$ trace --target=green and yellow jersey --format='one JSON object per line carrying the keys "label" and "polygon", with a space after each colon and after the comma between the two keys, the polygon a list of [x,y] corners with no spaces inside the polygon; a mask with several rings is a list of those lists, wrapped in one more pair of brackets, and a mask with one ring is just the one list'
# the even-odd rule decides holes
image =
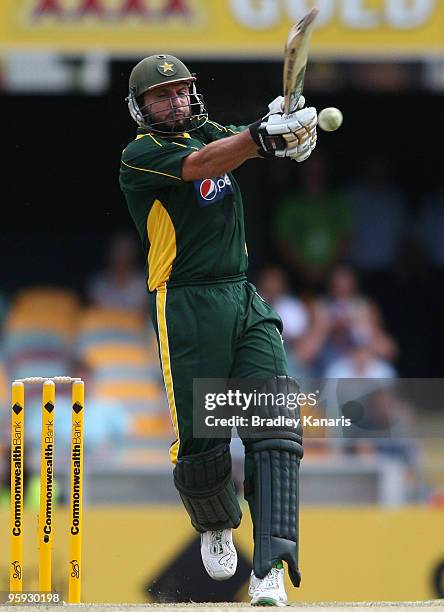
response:
{"label": "green and yellow jersey", "polygon": [[165,283],[169,286],[191,284],[203,284],[245,275],[247,268],[243,206],[239,188],[232,174],[186,182],[181,177],[182,162],[186,156],[215,140],[236,134],[245,128],[230,126],[226,128],[209,120],[204,126],[193,132],[170,136],[162,136],[139,129],[136,139],[127,146],[122,155],[120,175],[120,186],[125,196],[130,213],[141,237],[146,259],[148,290],[153,291]]}

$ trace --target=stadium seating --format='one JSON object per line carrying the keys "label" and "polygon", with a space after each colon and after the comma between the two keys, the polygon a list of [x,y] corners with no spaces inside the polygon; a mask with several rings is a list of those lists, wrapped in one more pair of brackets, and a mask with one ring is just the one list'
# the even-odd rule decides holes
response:
{"label": "stadium seating", "polygon": [[[171,439],[173,434],[164,394],[154,333],[149,322],[139,315],[131,312],[103,308],[95,306],[83,308],[77,295],[71,291],[61,288],[36,287],[20,291],[13,299],[4,321],[2,349],[3,366],[0,370],[0,393],[5,402],[9,396],[9,380],[41,375],[78,375],[76,368],[88,370],[86,397],[99,406],[118,405],[130,416],[130,426],[121,441],[127,448],[134,446],[134,452],[140,454],[140,442],[149,448],[155,440]],[[38,409],[42,390],[36,386],[26,390],[27,406]],[[68,389],[60,389],[57,394],[60,399],[68,397]]]}

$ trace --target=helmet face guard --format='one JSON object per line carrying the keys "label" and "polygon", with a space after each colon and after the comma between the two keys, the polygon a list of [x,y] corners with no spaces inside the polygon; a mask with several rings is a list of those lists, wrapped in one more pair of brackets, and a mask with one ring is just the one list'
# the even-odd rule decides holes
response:
{"label": "helmet face guard", "polygon": [[[188,105],[175,106],[174,101],[178,97],[172,97],[166,98],[169,102],[171,111],[169,114],[170,118],[165,120],[158,120],[156,117],[156,105],[164,104],[165,100],[156,101],[150,104],[144,106],[140,106],[138,101],[143,97],[143,93],[136,98],[135,88],[131,87],[129,94],[126,100],[130,114],[133,119],[141,128],[158,133],[168,135],[192,131],[197,129],[204,125],[208,119],[208,115],[202,95],[197,93],[194,81],[196,77],[192,76],[191,78],[184,78],[169,82],[185,82],[189,85]],[[189,113],[185,118],[183,115],[183,110],[188,108]],[[157,88],[151,87],[147,91]]]}

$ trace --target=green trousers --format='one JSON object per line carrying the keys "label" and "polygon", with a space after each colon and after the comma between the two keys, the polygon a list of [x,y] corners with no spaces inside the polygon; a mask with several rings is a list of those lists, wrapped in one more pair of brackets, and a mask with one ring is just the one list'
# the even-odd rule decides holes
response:
{"label": "green trousers", "polygon": [[256,292],[255,287],[245,280],[232,282],[168,288],[164,286],[149,295],[152,320],[157,334],[161,364],[176,441],[171,445],[170,453],[172,462],[176,464],[178,457],[207,451],[223,442],[220,438],[193,438],[193,378],[242,378],[265,379],[288,374],[286,356],[281,338],[282,324],[280,317]]}

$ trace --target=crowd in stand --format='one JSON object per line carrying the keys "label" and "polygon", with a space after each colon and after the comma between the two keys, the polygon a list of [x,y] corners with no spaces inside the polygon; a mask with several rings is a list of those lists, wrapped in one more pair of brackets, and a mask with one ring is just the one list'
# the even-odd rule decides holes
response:
{"label": "crowd in stand", "polygon": [[337,265],[331,272],[326,293],[307,303],[290,294],[285,273],[279,268],[267,268],[260,274],[258,286],[259,292],[278,312],[283,322],[285,342],[292,375],[298,378],[305,376],[333,378],[394,378],[397,372],[390,362],[395,358],[397,349],[396,343],[384,329],[379,310],[373,302],[359,293],[355,274],[349,266]]}
{"label": "crowd in stand", "polygon": [[[384,360],[379,365],[388,374],[409,377],[440,377],[444,368],[444,293],[442,289],[444,278],[444,173],[436,175],[420,196],[406,193],[386,158],[371,154],[355,163],[357,168],[354,176],[334,187],[328,161],[319,153],[308,160],[301,172],[274,177],[273,189],[276,193],[276,207],[274,213],[274,237],[279,265],[285,268],[290,293],[295,293],[308,309],[310,323],[309,338],[330,341],[333,330],[326,334],[329,325],[337,329],[346,301],[354,316],[368,317],[366,339],[361,332],[355,342],[369,345],[374,359]],[[307,365],[324,375],[321,363],[332,362],[327,348],[309,342],[309,355],[304,345],[297,352],[300,365]],[[345,374],[350,368],[335,370]],[[356,333],[356,320],[353,326]]]}

